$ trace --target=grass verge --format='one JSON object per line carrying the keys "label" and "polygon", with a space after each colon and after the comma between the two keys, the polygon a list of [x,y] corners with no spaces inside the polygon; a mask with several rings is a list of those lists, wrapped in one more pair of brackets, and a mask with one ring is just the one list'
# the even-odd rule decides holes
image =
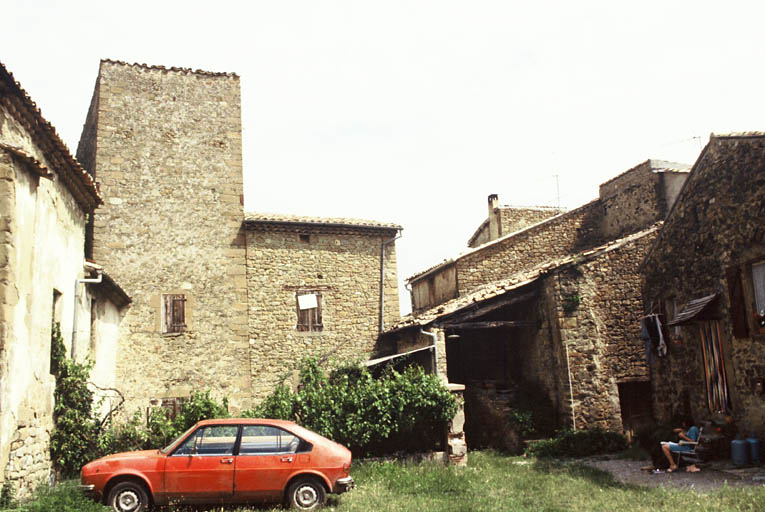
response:
{"label": "grass verge", "polygon": [[[331,496],[326,510],[335,512],[358,511],[384,512],[389,511],[443,512],[518,511],[607,511],[622,510],[651,512],[666,510],[674,512],[733,511],[761,511],[765,502],[765,486],[740,488],[724,487],[718,491],[704,494],[688,490],[643,487],[621,484],[606,473],[581,464],[565,464],[549,459],[526,459],[489,452],[471,452],[469,468],[446,467],[430,464],[370,463],[355,466],[352,473],[357,483],[356,489],[339,497]],[[41,491],[36,500],[13,510],[25,512],[101,512],[109,510],[82,497],[76,489],[76,481],[60,485],[49,491]],[[193,508],[169,507],[166,512],[218,511],[245,512],[280,509],[278,507],[226,507]]]}

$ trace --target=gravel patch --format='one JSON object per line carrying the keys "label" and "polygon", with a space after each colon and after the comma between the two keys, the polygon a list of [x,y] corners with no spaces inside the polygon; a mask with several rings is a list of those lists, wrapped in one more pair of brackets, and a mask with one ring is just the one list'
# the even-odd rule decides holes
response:
{"label": "gravel patch", "polygon": [[623,483],[644,486],[690,489],[705,493],[719,489],[724,485],[735,487],[765,485],[765,469],[756,467],[739,469],[724,463],[712,463],[699,465],[701,471],[694,473],[688,473],[682,468],[676,472],[668,473],[664,471],[657,473],[641,470],[641,467],[650,466],[651,460],[639,461],[613,458],[609,459],[591,458],[580,461],[587,465],[610,473],[617,480]]}

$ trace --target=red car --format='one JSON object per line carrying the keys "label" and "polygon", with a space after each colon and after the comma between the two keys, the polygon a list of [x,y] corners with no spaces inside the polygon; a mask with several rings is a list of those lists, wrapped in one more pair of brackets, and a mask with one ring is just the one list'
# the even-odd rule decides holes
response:
{"label": "red car", "polygon": [[200,421],[163,449],[129,452],[107,456],[88,463],[81,470],[81,488],[118,512],[144,512],[149,506],[173,503],[192,504],[245,503],[283,500],[293,508],[310,511],[325,503],[327,493],[339,494],[353,488],[354,482],[350,476],[351,452],[343,446],[289,421],[262,419],[220,419]]}

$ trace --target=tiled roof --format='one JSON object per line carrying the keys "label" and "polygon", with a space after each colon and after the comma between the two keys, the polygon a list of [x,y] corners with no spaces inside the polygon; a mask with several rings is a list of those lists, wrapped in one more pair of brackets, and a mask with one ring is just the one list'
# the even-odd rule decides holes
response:
{"label": "tiled roof", "polygon": [[274,225],[286,225],[305,226],[328,227],[359,228],[367,229],[398,230],[404,229],[399,225],[391,223],[386,223],[370,220],[347,218],[331,218],[282,214],[262,213],[249,212],[245,214],[245,222],[249,224]]}
{"label": "tiled roof", "polygon": [[220,77],[238,77],[237,73],[215,72],[211,72],[197,69],[173,67],[168,68],[163,66],[153,65],[148,65],[144,63],[130,63],[122,61],[109,59],[102,59],[101,64],[105,63],[129,67],[166,72],[173,72],[187,74],[193,74],[205,76]]}
{"label": "tiled roof", "polygon": [[[53,127],[43,116],[39,108],[4,65],[0,61],[0,97],[31,136],[35,144],[44,153],[45,157],[84,211],[90,212],[103,202],[98,192],[94,181],[90,175],[72,155]],[[36,165],[38,172],[45,174],[50,172],[34,157],[25,153],[21,148],[13,148],[6,145],[6,149]]]}
{"label": "tiled roof", "polygon": [[530,284],[542,276],[577,262],[577,264],[591,260],[659,230],[663,223],[659,222],[649,228],[574,255],[570,255],[541,264],[529,270],[517,273],[507,278],[480,287],[468,294],[447,301],[424,311],[406,315],[390,328],[388,332],[396,331],[412,327],[427,325],[444,316],[452,314],[462,309],[483,301],[491,299]]}

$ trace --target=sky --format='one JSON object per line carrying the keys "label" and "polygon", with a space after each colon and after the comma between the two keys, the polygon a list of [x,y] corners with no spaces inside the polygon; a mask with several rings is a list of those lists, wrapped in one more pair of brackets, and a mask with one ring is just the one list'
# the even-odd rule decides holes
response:
{"label": "sky", "polygon": [[241,77],[245,206],[248,211],[369,219],[400,224],[405,229],[396,244],[402,313],[411,309],[404,279],[464,251],[468,240],[487,215],[487,195],[498,194],[501,205],[577,207],[597,197],[599,184],[650,158],[693,164],[710,134],[765,130],[765,1],[640,1],[383,0],[115,1],[0,0],[0,58],[75,153],[101,59],[237,73]]}

